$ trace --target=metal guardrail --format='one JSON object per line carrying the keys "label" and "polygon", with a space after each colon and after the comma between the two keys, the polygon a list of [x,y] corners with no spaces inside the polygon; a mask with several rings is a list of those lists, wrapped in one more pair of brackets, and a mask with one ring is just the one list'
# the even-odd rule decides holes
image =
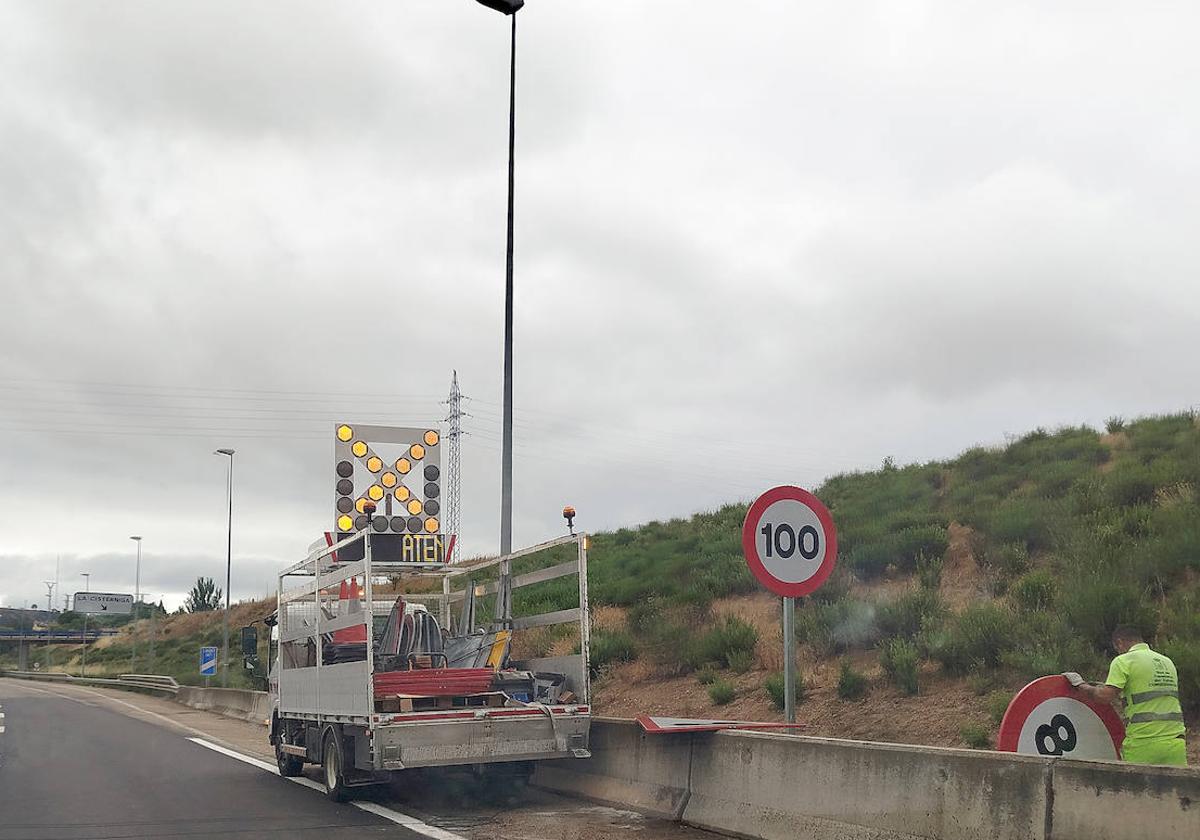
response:
{"label": "metal guardrail", "polygon": [[140,689],[174,695],[178,693],[180,686],[173,677],[162,675],[145,675],[129,674],[119,675],[117,679],[80,677],[60,672],[47,672],[6,670],[0,672],[0,676],[39,681],[59,682],[82,685],[91,685]]}
{"label": "metal guardrail", "polygon": [[0,641],[21,641],[36,642],[53,641],[77,643],[85,641],[93,641],[117,635],[117,630],[102,629],[100,630],[89,630],[85,633],[81,631],[63,630],[0,630]]}

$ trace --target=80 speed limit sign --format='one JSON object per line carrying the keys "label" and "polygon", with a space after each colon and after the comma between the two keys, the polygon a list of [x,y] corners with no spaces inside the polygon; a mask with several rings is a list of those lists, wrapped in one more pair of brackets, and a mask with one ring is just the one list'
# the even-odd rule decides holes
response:
{"label": "80 speed limit sign", "polygon": [[798,597],[811,593],[824,583],[834,568],[837,552],[836,530],[828,509],[811,493],[795,486],[779,486],[765,492],[749,508],[743,525],[742,538],[744,554],[751,572],[768,590],[785,597]]}
{"label": "80 speed limit sign", "polygon": [[1062,675],[1041,677],[1027,685],[1013,698],[1002,720],[997,745],[998,750],[1023,754],[1094,760],[1119,760],[1124,733],[1124,724],[1112,706],[1093,701],[1072,688]]}

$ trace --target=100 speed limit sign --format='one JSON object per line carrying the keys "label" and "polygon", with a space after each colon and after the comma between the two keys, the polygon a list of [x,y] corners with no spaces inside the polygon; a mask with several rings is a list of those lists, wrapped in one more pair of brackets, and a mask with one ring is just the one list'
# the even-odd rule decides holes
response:
{"label": "100 speed limit sign", "polygon": [[837,552],[836,529],[828,509],[811,493],[795,486],[780,486],[764,492],[749,508],[743,525],[742,538],[744,554],[751,572],[770,591],[786,597],[798,597],[811,593],[824,583],[834,568]]}

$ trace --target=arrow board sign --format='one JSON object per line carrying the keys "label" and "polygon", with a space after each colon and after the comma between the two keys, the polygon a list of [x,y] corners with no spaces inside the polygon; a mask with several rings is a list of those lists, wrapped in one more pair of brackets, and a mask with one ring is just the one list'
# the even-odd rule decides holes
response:
{"label": "arrow board sign", "polygon": [[77,592],[74,597],[74,611],[79,613],[113,615],[128,615],[132,613],[134,600],[133,594],[126,594],[91,592]]}

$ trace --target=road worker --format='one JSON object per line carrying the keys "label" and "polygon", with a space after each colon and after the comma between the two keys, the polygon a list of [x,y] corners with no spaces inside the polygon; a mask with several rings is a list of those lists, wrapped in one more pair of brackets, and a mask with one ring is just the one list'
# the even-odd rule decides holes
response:
{"label": "road worker", "polygon": [[1070,672],[1063,674],[1077,690],[1094,700],[1115,705],[1119,699],[1123,701],[1126,731],[1121,753],[1125,761],[1138,764],[1186,766],[1185,728],[1178,690],[1178,678],[1175,665],[1169,658],[1152,650],[1144,641],[1138,627],[1122,626],[1113,631],[1112,644],[1118,655],[1112,661],[1105,684],[1097,685],[1086,683],[1078,673]]}

